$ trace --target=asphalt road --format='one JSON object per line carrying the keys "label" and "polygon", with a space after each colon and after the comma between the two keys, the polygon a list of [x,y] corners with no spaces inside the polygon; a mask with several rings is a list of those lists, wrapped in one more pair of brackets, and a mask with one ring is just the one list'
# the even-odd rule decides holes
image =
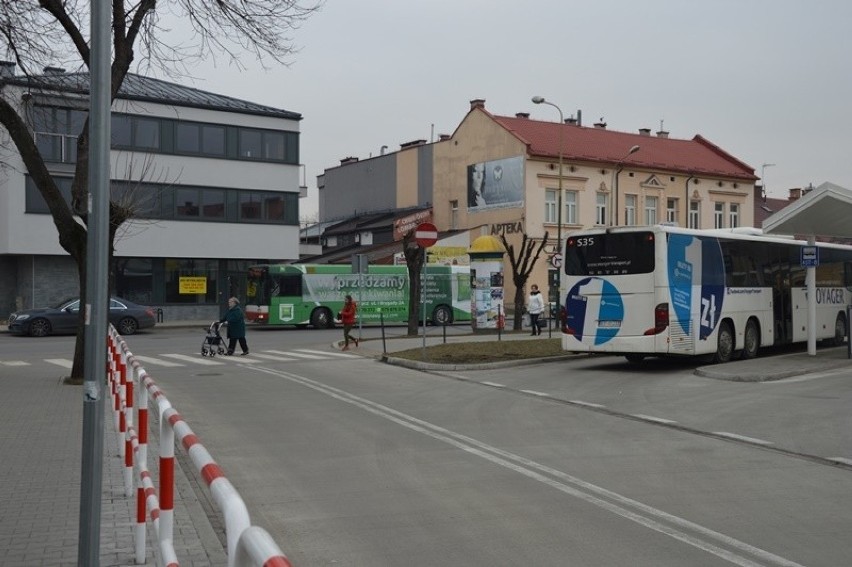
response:
{"label": "asphalt road", "polygon": [[[423,372],[390,366],[361,357],[343,358],[330,345],[341,331],[277,331],[249,333],[252,357],[215,359],[222,364],[202,366],[173,356],[197,354],[203,331],[157,330],[128,338],[134,354],[150,358],[147,368],[245,499],[254,522],[269,530],[295,566],[437,565],[719,566],[836,566],[849,564],[848,535],[852,529],[852,467],[831,465],[824,458],[852,458],[849,436],[852,383],[848,372],[833,372],[766,383],[725,382],[694,376],[692,363],[657,361],[637,367],[612,358],[580,359],[540,365],[466,372]],[[71,339],[50,338],[42,340],[18,339],[21,353],[37,342],[46,351],[60,350]],[[287,353],[299,352],[317,357],[292,359]]]}

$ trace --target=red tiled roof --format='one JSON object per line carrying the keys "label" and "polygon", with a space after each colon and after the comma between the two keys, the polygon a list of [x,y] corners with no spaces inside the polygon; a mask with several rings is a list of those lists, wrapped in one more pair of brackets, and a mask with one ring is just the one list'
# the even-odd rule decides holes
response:
{"label": "red tiled roof", "polygon": [[759,193],[759,191],[755,191],[754,198],[754,226],[757,228],[762,228],[764,222],[768,217],[784,208],[794,202],[787,199],[769,198],[764,199]]}
{"label": "red tiled roof", "polygon": [[[493,119],[527,144],[530,155],[551,158],[559,156],[559,130],[562,129],[562,154],[565,160],[599,162],[611,164],[622,162],[629,166],[699,175],[718,176],[753,181],[757,179],[752,168],[699,135],[687,140],[614,131],[601,128],[593,128],[524,118],[492,115]],[[628,151],[633,145],[640,145],[640,150],[624,158]]]}

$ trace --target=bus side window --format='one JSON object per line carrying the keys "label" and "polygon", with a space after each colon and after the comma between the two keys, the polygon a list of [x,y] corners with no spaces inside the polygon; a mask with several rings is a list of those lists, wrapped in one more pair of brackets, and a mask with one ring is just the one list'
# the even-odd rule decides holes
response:
{"label": "bus side window", "polygon": [[285,275],[280,277],[279,282],[279,288],[278,295],[290,297],[302,295],[302,274],[296,274],[294,275]]}

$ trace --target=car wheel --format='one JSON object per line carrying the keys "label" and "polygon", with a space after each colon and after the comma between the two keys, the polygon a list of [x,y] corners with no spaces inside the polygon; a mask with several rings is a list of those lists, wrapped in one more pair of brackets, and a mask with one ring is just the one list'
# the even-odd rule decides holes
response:
{"label": "car wheel", "polygon": [[734,345],[734,338],[731,326],[728,321],[722,321],[720,325],[717,338],[717,349],[713,359],[714,363],[725,363],[730,361],[733,353]]}
{"label": "car wheel", "polygon": [[757,356],[760,345],[760,338],[757,323],[751,318],[747,323],[744,336],[744,341],[742,353],[742,359],[751,359]]}
{"label": "car wheel", "polygon": [[30,323],[29,330],[29,334],[34,337],[43,337],[47,336],[51,333],[52,329],[51,325],[49,321],[45,319],[40,318],[34,320]]}
{"label": "car wheel", "polygon": [[452,310],[447,305],[439,305],[433,310],[432,317],[432,325],[440,326],[452,324],[453,318]]}
{"label": "car wheel", "polygon": [[136,320],[130,317],[125,317],[119,321],[118,326],[118,330],[120,335],[127,336],[132,335],[136,332],[138,328],[138,324]]}

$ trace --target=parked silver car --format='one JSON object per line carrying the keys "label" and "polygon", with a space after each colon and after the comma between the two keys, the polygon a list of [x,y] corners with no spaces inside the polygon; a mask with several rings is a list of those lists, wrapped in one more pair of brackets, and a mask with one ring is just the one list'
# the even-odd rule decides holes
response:
{"label": "parked silver car", "polygon": [[[15,312],[11,314],[8,326],[10,333],[38,337],[42,337],[53,334],[76,334],[78,325],[80,304],[79,297],[61,302],[57,307],[32,309]],[[137,330],[153,327],[156,323],[156,318],[152,307],[142,306],[124,299],[114,297],[110,299],[109,314],[109,320],[116,328],[121,335],[133,335]]]}

